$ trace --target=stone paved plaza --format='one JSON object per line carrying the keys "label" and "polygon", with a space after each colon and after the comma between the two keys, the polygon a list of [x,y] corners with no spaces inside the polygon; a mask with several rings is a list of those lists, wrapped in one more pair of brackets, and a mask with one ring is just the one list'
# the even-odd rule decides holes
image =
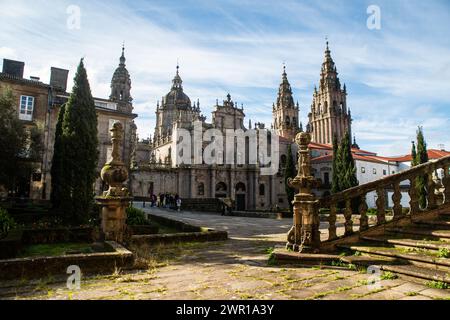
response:
{"label": "stone paved plaza", "polygon": [[13,282],[1,282],[0,287],[0,299],[168,299],[312,299],[392,299],[396,300],[431,299],[450,299],[450,290],[433,289],[401,277],[396,279],[381,281],[381,288],[374,289],[367,286],[368,275],[364,272],[353,271],[343,267],[313,268],[306,268],[283,266],[269,266],[268,261],[268,249],[283,245],[286,234],[292,223],[290,218],[281,220],[235,217],[223,217],[218,215],[188,212],[179,213],[157,209],[146,209],[146,211],[197,225],[228,231],[230,239],[224,242],[202,243],[192,243],[145,248],[141,248],[138,263],[142,264],[142,271],[127,271],[119,270],[113,275],[82,278],[81,291],[72,291],[67,289],[65,279],[49,278],[31,282],[24,279],[19,279]]}

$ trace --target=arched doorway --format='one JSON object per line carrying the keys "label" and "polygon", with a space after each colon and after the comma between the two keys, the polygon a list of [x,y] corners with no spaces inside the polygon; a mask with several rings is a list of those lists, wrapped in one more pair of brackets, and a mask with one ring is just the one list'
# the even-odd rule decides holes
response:
{"label": "arched doorway", "polygon": [[240,183],[237,184],[235,189],[236,209],[238,211],[245,211],[246,209],[246,188],[245,184],[240,182]]}
{"label": "arched doorway", "polygon": [[218,198],[226,198],[227,196],[227,185],[225,183],[221,182],[219,182],[216,186],[216,192],[215,197]]}

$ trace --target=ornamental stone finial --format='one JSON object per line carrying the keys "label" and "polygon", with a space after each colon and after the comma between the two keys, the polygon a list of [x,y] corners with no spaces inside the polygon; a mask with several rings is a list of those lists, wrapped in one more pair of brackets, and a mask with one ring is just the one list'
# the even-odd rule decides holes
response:
{"label": "ornamental stone finial", "polygon": [[307,132],[301,132],[296,135],[295,141],[299,148],[298,155],[298,172],[296,178],[288,180],[288,185],[299,192],[294,197],[293,206],[294,210],[293,225],[288,234],[288,240],[287,247],[295,251],[304,252],[317,252],[320,245],[320,236],[319,227],[320,223],[318,214],[317,201],[311,189],[319,186],[319,181],[312,176],[311,171],[311,159],[309,145],[311,142],[311,134]]}
{"label": "ornamental stone finial", "polygon": [[105,192],[104,196],[108,197],[112,197],[127,196],[128,190],[123,187],[123,183],[128,179],[128,172],[125,165],[122,161],[120,155],[120,147],[122,143],[123,139],[123,125],[119,122],[115,122],[110,131],[112,134],[112,155],[112,160],[106,163],[101,172],[101,176],[102,180],[108,184],[109,188],[107,192]]}

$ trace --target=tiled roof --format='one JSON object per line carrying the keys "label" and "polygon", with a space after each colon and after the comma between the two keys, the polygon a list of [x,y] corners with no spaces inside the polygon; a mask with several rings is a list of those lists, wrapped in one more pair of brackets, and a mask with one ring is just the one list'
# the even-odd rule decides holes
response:
{"label": "tiled roof", "polygon": [[[333,150],[333,149],[332,145],[327,144],[323,144],[312,142],[309,144],[310,149],[329,150]],[[352,148],[352,152],[355,154],[366,155],[376,156],[377,154],[373,152],[363,150],[359,149]]]}
{"label": "tiled roof", "polygon": [[[385,164],[389,161],[385,160],[381,157],[366,155],[361,155],[353,153],[353,156],[354,160],[377,163],[381,163]],[[333,158],[333,154],[328,154],[330,155],[326,155],[318,157],[311,159],[312,163],[316,163],[331,162]]]}
{"label": "tiled roof", "polygon": [[3,80],[12,81],[24,84],[36,86],[45,88],[49,88],[50,86],[40,81],[22,78],[11,75],[6,73],[0,72],[0,80]]}
{"label": "tiled roof", "polygon": [[[448,156],[450,155],[450,152],[444,150],[430,149],[428,151],[428,158],[431,160],[435,159],[439,159],[443,157]],[[412,157],[409,153],[409,155],[400,156],[396,157],[386,157],[384,158],[390,161],[403,162],[410,162],[412,161]]]}

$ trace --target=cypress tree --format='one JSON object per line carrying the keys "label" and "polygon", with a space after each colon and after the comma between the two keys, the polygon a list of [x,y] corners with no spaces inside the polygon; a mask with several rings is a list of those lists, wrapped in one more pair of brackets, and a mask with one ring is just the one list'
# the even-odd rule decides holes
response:
{"label": "cypress tree", "polygon": [[344,137],[342,141],[338,150],[339,157],[338,168],[339,187],[339,191],[343,191],[358,185],[359,184],[356,175],[356,168],[354,159],[351,150],[351,139],[349,133],[347,132]]}
{"label": "cypress tree", "polygon": [[[343,191],[356,186],[359,184],[356,175],[356,168],[354,159],[351,150],[351,138],[348,131],[344,136],[342,140],[338,149],[337,175],[339,190],[337,191]],[[353,212],[358,212],[358,208],[360,203],[360,198],[353,198],[351,203]],[[345,202],[339,204],[340,209],[345,207]]]}
{"label": "cypress tree", "polygon": [[340,191],[339,186],[339,173],[338,169],[339,165],[339,158],[340,160],[338,149],[339,149],[339,145],[336,134],[335,136],[334,134],[333,141],[333,152],[332,171],[332,175],[333,173],[332,180],[332,186],[331,191],[333,194],[338,192]]}
{"label": "cypress tree", "polygon": [[54,149],[52,161],[51,174],[51,194],[50,198],[53,206],[53,209],[57,211],[61,210],[61,203],[66,202],[62,200],[63,195],[67,195],[62,190],[65,184],[64,181],[64,173],[62,165],[63,161],[64,154],[63,129],[63,124],[65,109],[65,105],[62,105],[60,110],[58,116],[55,133]]}
{"label": "cypress tree", "polygon": [[289,207],[292,214],[293,212],[293,205],[292,203],[294,199],[295,194],[295,190],[288,185],[288,180],[289,178],[293,178],[296,176],[296,172],[293,158],[291,145],[290,144],[288,145],[286,166],[284,172],[285,184],[285,188],[289,204]]}
{"label": "cypress tree", "polygon": [[[427,145],[423,133],[423,128],[418,126],[417,135],[417,153],[415,158],[415,164],[418,165],[426,163],[430,160],[428,158]],[[433,177],[428,177],[428,175],[423,175],[418,177],[416,181],[416,185],[419,197],[419,204],[421,208],[426,208],[427,202],[427,196],[426,185],[429,178],[431,179]]]}
{"label": "cypress tree", "polygon": [[64,180],[66,186],[65,191],[68,202],[63,205],[72,222],[79,224],[88,222],[93,203],[94,191],[93,186],[97,176],[98,148],[97,125],[97,118],[94,100],[92,96],[83,59],[82,59],[78,67],[74,80],[74,87],[65,108],[63,124],[62,128],[64,144],[64,150],[62,164]]}
{"label": "cypress tree", "polygon": [[412,141],[412,145],[411,156],[412,160],[411,163],[411,167],[413,167],[417,165],[417,157],[416,146],[414,141]]}

